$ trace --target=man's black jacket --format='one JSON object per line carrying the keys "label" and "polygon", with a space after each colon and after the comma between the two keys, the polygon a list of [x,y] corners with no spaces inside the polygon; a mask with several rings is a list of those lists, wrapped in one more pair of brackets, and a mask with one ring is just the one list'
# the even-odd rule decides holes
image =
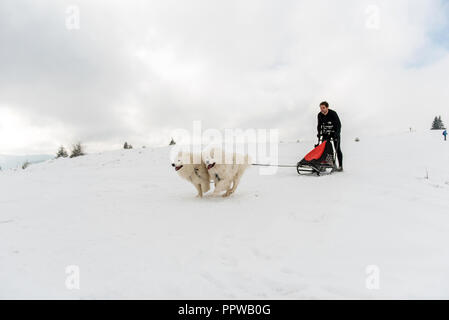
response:
{"label": "man's black jacket", "polygon": [[321,128],[322,124],[326,124],[329,122],[331,122],[335,131],[336,135],[339,136],[341,131],[341,123],[337,113],[334,110],[328,109],[328,113],[325,115],[320,112],[318,115],[318,120],[317,131],[319,136],[321,133]]}

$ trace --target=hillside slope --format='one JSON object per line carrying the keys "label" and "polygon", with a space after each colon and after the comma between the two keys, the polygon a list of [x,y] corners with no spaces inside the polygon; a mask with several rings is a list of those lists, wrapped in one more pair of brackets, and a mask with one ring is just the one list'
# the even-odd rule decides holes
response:
{"label": "hillside slope", "polygon": [[[115,151],[72,159],[60,159],[34,165],[23,171],[2,171],[0,175],[0,298],[60,298],[64,299],[135,298],[239,298],[285,299],[346,298],[449,298],[449,166],[449,142],[443,142],[439,132],[401,134],[384,137],[362,138],[361,142],[344,141],[345,172],[321,177],[298,176],[293,168],[280,168],[276,175],[262,176],[254,166],[245,175],[235,195],[228,199],[207,197],[199,200],[192,185],[179,178],[170,165],[168,148]],[[280,163],[295,163],[310,150],[310,143],[280,144]],[[65,269],[69,264],[80,267],[80,290],[67,290]],[[368,290],[366,267],[374,264],[380,269],[379,290]]]}

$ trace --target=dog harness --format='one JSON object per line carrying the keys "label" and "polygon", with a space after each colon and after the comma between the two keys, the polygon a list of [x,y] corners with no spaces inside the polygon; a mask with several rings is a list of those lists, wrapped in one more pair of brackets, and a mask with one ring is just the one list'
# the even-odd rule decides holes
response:
{"label": "dog harness", "polygon": [[195,175],[200,178],[201,178],[201,177],[198,172],[199,170],[200,169],[196,168],[194,170]]}

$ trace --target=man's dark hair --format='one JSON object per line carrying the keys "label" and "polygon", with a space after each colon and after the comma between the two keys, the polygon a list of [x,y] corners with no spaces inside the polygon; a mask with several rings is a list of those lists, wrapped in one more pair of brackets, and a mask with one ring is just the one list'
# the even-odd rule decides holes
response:
{"label": "man's dark hair", "polygon": [[329,107],[329,106],[328,102],[324,101],[320,103],[320,106],[323,105],[327,107],[328,109]]}

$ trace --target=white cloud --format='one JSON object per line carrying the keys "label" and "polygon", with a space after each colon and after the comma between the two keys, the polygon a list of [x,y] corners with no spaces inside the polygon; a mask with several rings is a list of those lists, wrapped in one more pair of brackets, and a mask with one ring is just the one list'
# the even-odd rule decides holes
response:
{"label": "white cloud", "polygon": [[[203,127],[279,128],[282,140],[313,136],[318,105],[321,100],[328,100],[342,116],[344,134],[350,135],[383,132],[410,127],[427,128],[434,115],[447,113],[445,103],[449,98],[445,84],[449,68],[447,46],[435,42],[431,34],[447,26],[448,8],[444,1],[433,0],[425,1],[388,0],[370,1],[311,1],[237,0],[136,1],[79,1],[81,30],[68,31],[65,27],[65,9],[71,2],[2,1],[0,5],[0,104],[6,105],[31,122],[18,124],[13,130],[22,131],[24,125],[46,132],[52,138],[37,144],[46,152],[69,140],[81,140],[91,143],[99,149],[119,145],[125,140],[139,144],[168,140],[170,131],[179,127],[190,129],[193,120],[203,120]],[[37,147],[34,139],[19,138],[12,145],[0,145],[2,153]],[[366,28],[367,15],[366,8],[371,5],[379,7],[379,29]]]}
{"label": "white cloud", "polygon": [[3,150],[7,150],[9,153],[20,154],[39,153],[47,148],[48,145],[57,145],[59,141],[56,137],[63,137],[65,131],[62,125],[53,123],[48,123],[40,125],[35,125],[28,119],[11,109],[4,106],[0,106],[0,138],[1,154],[4,154]]}

